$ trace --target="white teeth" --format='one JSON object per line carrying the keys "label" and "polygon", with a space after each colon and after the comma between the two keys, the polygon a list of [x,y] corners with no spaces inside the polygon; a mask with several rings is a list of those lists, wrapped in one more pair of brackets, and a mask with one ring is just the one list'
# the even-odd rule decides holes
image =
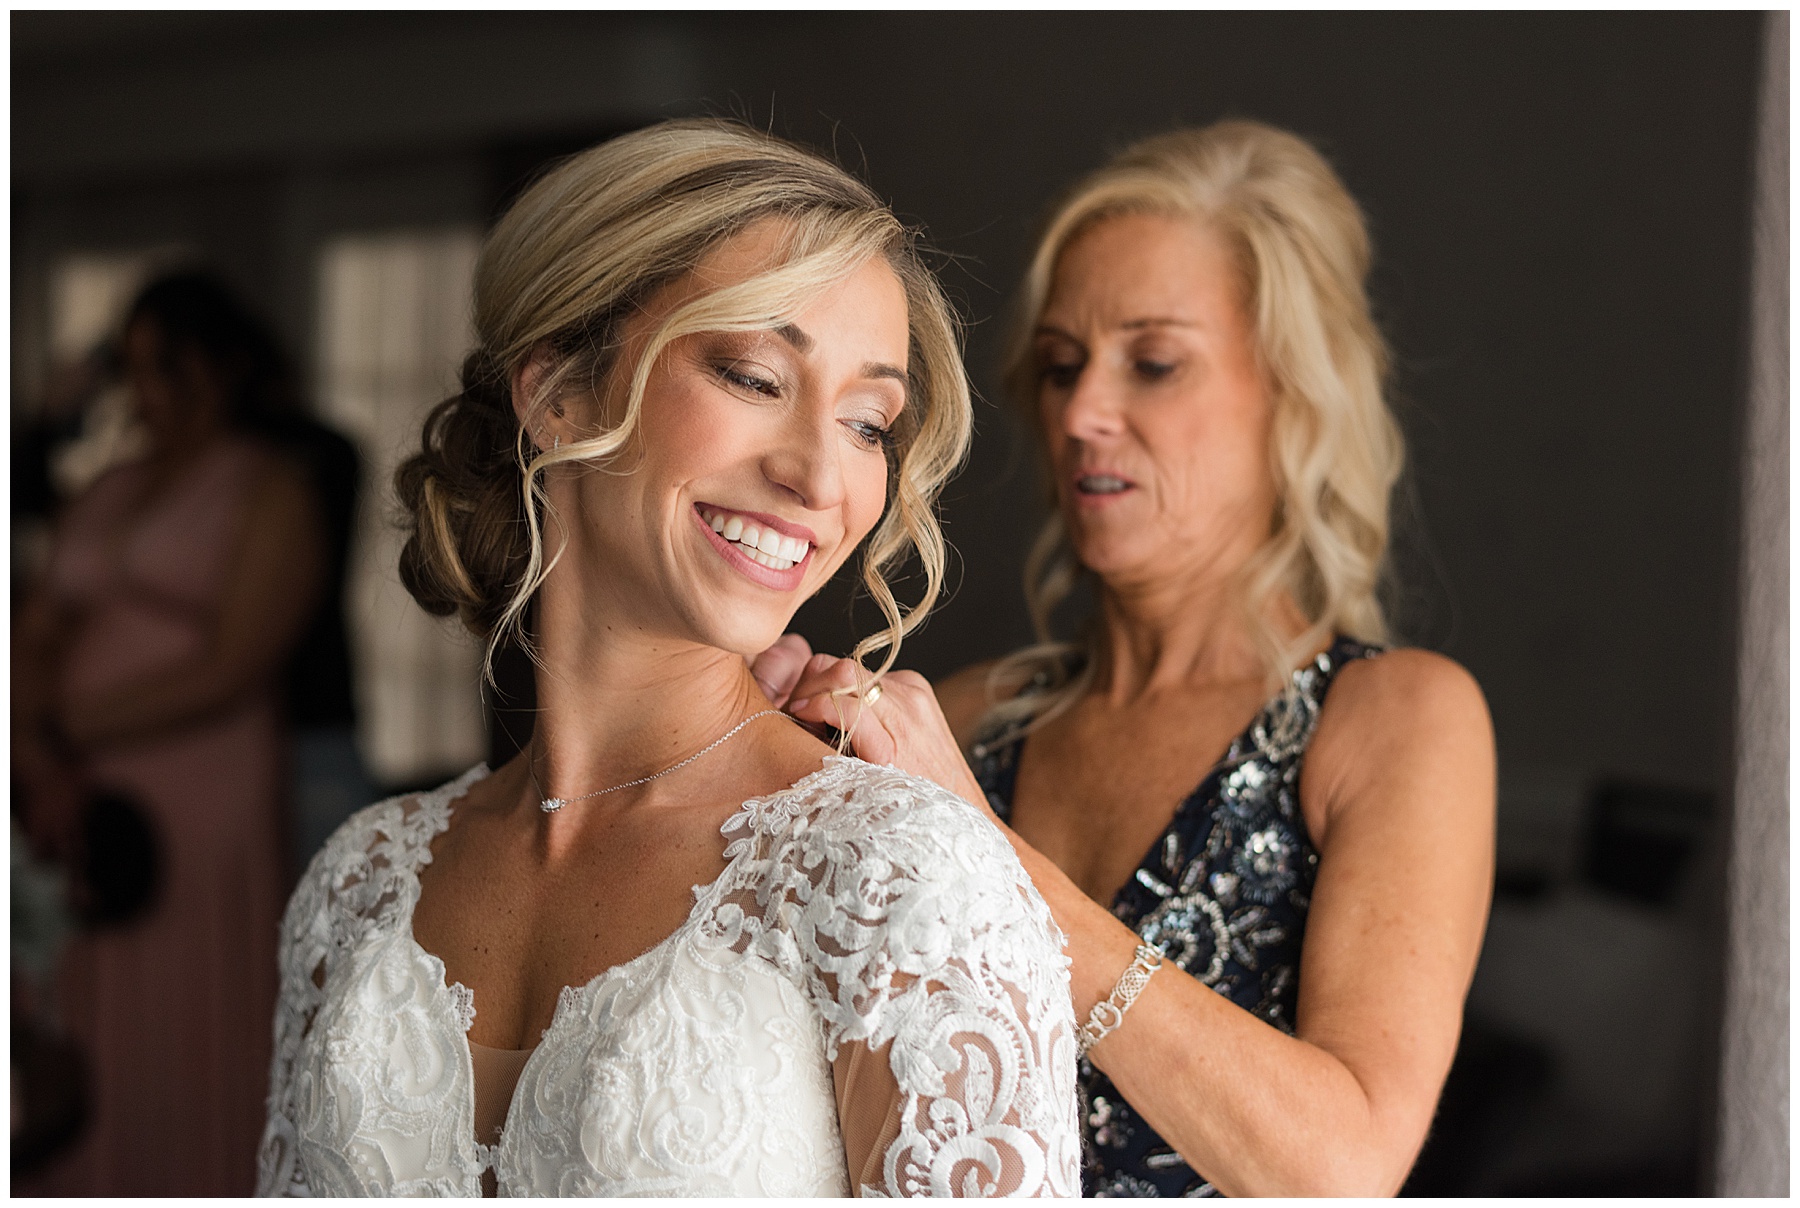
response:
{"label": "white teeth", "polygon": [[795,563],[789,560],[766,554],[758,550],[745,550],[746,555],[761,564],[777,571],[784,571],[792,568]]}
{"label": "white teeth", "polygon": [[1108,475],[1084,475],[1079,480],[1079,488],[1085,493],[1116,493],[1124,490],[1129,485],[1122,479]]}
{"label": "white teeth", "polygon": [[788,570],[805,558],[811,547],[804,539],[786,536],[772,529],[764,529],[740,516],[722,511],[701,510],[702,517],[712,530],[733,543],[741,553],[762,565],[778,571]]}
{"label": "white teeth", "polygon": [[762,565],[778,571],[790,570],[796,561],[764,553],[760,550],[746,546],[740,542],[735,544],[741,553]]}

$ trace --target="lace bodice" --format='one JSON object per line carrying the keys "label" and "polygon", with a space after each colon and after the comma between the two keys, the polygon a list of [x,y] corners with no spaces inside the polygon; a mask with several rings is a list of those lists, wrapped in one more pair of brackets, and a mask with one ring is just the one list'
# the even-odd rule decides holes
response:
{"label": "lace bodice", "polygon": [[[790,789],[748,802],[724,825],[726,872],[697,894],[687,922],[650,951],[562,994],[552,1020],[522,1071],[497,1145],[477,1145],[468,1031],[477,1005],[412,938],[411,921],[431,840],[448,826],[454,802],[487,771],[479,767],[435,791],[376,804],[350,819],[312,862],[284,918],[269,1115],[258,1163],[261,1194],[479,1194],[481,1174],[491,1166],[501,1195],[792,1194],[888,1194],[1077,1194],[1074,1028],[1060,933],[1003,837],[971,806],[934,785],[892,769],[836,756]],[[853,1045],[885,1056],[886,1120],[876,1131],[878,1154],[848,1173],[832,1062]]]}

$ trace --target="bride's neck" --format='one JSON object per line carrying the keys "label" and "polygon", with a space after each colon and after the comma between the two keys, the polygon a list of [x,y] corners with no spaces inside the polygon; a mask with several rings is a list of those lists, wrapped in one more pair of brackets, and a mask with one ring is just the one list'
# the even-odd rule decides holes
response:
{"label": "bride's neck", "polygon": [[551,591],[540,599],[538,623],[537,715],[529,753],[542,795],[573,796],[651,775],[699,749],[766,704],[742,656],[703,644],[673,640],[609,618],[590,602],[557,600]]}

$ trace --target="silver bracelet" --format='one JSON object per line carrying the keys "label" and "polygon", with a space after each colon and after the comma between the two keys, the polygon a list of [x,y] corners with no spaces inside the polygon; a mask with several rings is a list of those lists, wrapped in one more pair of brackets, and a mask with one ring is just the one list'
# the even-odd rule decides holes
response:
{"label": "silver bracelet", "polygon": [[1141,943],[1137,948],[1134,960],[1123,973],[1108,998],[1094,1005],[1085,1024],[1077,1029],[1077,1055],[1084,1058],[1094,1045],[1121,1025],[1124,1015],[1163,963],[1164,954],[1161,948]]}

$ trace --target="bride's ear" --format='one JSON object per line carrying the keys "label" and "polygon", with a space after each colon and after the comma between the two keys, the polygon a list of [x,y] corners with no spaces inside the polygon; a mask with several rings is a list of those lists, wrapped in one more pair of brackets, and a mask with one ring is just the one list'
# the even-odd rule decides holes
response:
{"label": "bride's ear", "polygon": [[537,449],[549,449],[559,442],[566,443],[572,439],[572,433],[564,430],[567,426],[563,407],[559,401],[551,400],[543,406],[538,403],[538,394],[557,363],[549,341],[543,341],[533,347],[525,361],[513,372],[511,380],[511,401],[518,420]]}

